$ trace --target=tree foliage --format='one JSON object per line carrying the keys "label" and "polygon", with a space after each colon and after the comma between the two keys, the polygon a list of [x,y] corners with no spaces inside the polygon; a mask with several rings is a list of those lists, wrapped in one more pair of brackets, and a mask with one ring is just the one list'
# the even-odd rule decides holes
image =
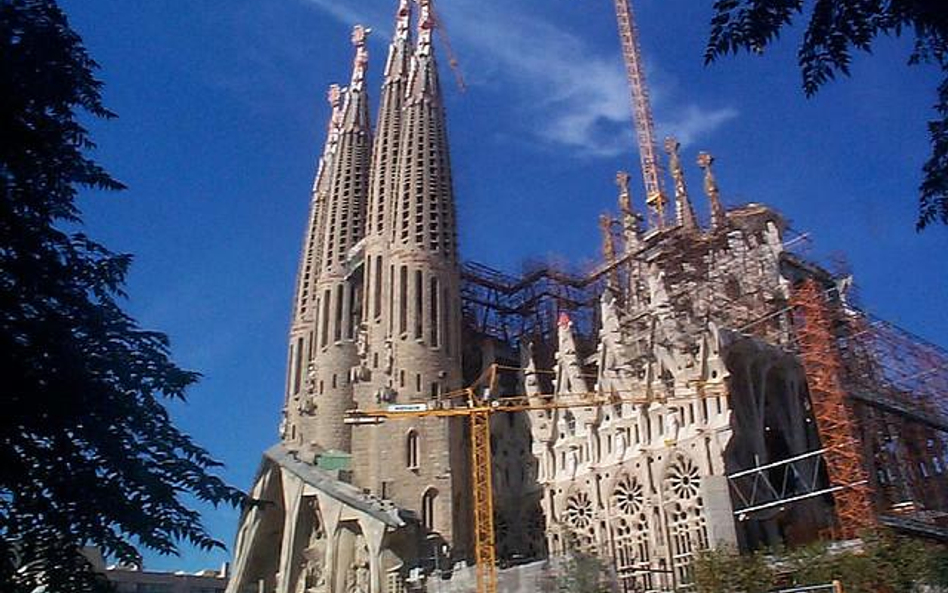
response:
{"label": "tree foliage", "polygon": [[540,590],[549,593],[608,593],[613,590],[615,576],[607,561],[595,553],[584,550],[578,545],[576,533],[566,532],[564,536],[566,549],[564,554],[553,559],[549,564],[547,570],[547,579],[542,583]]}
{"label": "tree foliage", "polygon": [[854,52],[870,52],[874,42],[881,35],[899,36],[905,31],[914,35],[914,49],[909,58],[909,64],[928,63],[940,68],[943,78],[938,87],[934,118],[928,122],[932,153],[923,167],[924,177],[920,188],[918,230],[934,222],[948,223],[948,10],[942,0],[716,0],[705,58],[707,63],[727,54],[744,50],[759,53],[778,38],[780,32],[808,9],[809,18],[798,53],[805,94],[811,96],[824,84],[841,74],[848,76]]}
{"label": "tree foliage", "polygon": [[206,549],[222,545],[203,528],[199,514],[181,500],[185,495],[213,503],[239,504],[243,495],[212,473],[218,463],[200,446],[174,426],[162,400],[181,399],[198,374],[179,368],[171,359],[166,336],[142,329],[122,308],[123,287],[132,257],[115,253],[83,234],[76,199],[79,189],[118,190],[124,188],[87,155],[94,146],[80,117],[113,118],[113,114],[103,106],[96,65],[54,0],[6,0],[0,3],[0,372],[4,384],[0,420],[0,591],[31,591],[40,583],[55,591],[93,591],[98,583],[77,550],[83,545],[95,545],[121,562],[141,562],[136,544],[164,553],[175,553],[181,541]]}
{"label": "tree foliage", "polygon": [[848,550],[834,549],[824,542],[789,550],[741,555],[732,550],[710,550],[701,552],[695,563],[695,581],[698,593],[763,593],[782,586],[807,586],[827,584],[838,579],[847,593],[866,593],[891,592],[908,593],[932,590],[926,587],[948,587],[948,548],[921,540],[904,537],[883,531],[864,535],[860,548]]}
{"label": "tree foliage", "polygon": [[566,555],[558,568],[555,584],[555,593],[608,593],[612,590],[609,581],[609,570],[605,562],[596,555],[577,551],[573,551]]}

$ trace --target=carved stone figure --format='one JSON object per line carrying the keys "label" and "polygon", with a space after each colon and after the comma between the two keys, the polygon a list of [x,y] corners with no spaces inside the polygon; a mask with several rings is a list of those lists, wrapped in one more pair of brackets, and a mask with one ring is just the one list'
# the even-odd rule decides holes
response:
{"label": "carved stone figure", "polygon": [[579,463],[578,455],[578,451],[576,448],[572,448],[568,454],[567,459],[566,470],[567,476],[571,479],[575,478]]}
{"label": "carved stone figure", "polygon": [[616,298],[608,289],[603,292],[600,302],[601,327],[600,332],[600,372],[602,376],[612,375],[625,376],[629,374],[629,362],[624,352],[624,344]]}
{"label": "carved stone figure", "polygon": [[533,351],[533,342],[522,342],[520,348],[520,356],[525,394],[531,397],[539,396],[541,388],[534,358]]}
{"label": "carved stone figure", "polygon": [[386,375],[390,377],[391,382],[394,369],[394,350],[393,341],[390,337],[385,339],[384,346],[385,350],[384,365],[383,369]]}
{"label": "carved stone figure", "polygon": [[355,556],[352,563],[346,573],[346,593],[370,593],[370,575],[368,551],[361,536],[357,537],[355,549]]}
{"label": "carved stone figure", "polygon": [[323,559],[313,559],[306,562],[299,578],[297,588],[297,593],[323,593],[326,589],[326,582],[325,573],[323,569]]}
{"label": "carved stone figure", "polygon": [[627,447],[626,442],[625,434],[620,431],[615,436],[615,450],[617,459],[624,459]]}
{"label": "carved stone figure", "polygon": [[317,395],[317,376],[315,363],[311,360],[307,365],[307,370],[305,380],[305,393],[311,398]]}
{"label": "carved stone figure", "polygon": [[585,385],[582,379],[582,367],[578,354],[572,330],[572,322],[567,314],[564,312],[559,315],[558,328],[558,351],[557,356],[558,362],[556,391],[560,394],[582,392],[586,391]]}
{"label": "carved stone figure", "polygon": [[353,383],[367,380],[370,376],[370,370],[368,364],[369,347],[368,346],[368,329],[365,324],[361,324],[357,334],[356,345],[356,349],[359,362],[351,370],[351,378]]}
{"label": "carved stone figure", "polygon": [[302,554],[303,564],[296,590],[299,593],[324,593],[326,589],[325,552],[326,542],[317,509],[313,506],[310,510],[314,518],[314,524],[308,538],[307,545]]}
{"label": "carved stone figure", "polygon": [[668,412],[665,418],[664,429],[665,436],[664,441],[665,446],[669,447],[673,446],[677,443],[681,425],[680,412],[679,408],[671,408]]}
{"label": "carved stone figure", "polygon": [[718,228],[724,225],[726,216],[723,206],[720,200],[720,192],[712,170],[712,165],[714,161],[714,157],[710,154],[706,152],[700,152],[696,163],[705,171],[704,184],[704,190],[710,202],[712,226],[714,228]]}

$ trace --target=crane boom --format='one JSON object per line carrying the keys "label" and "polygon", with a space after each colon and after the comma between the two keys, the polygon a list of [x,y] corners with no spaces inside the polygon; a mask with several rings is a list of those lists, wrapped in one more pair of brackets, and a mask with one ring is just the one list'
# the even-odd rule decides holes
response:
{"label": "crane boom", "polygon": [[634,125],[636,130],[642,172],[651,228],[664,228],[666,198],[663,185],[661,165],[658,159],[658,145],[656,140],[648,90],[646,82],[637,29],[629,0],[614,0],[619,34],[626,73],[630,85]]}

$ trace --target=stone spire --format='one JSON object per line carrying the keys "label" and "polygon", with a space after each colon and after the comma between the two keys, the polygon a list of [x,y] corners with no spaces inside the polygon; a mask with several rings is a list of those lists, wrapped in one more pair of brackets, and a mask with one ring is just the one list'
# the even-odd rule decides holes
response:
{"label": "stone spire", "polygon": [[[432,41],[434,22],[430,0],[418,0],[417,40],[411,52],[407,34],[408,2],[401,2],[383,93],[384,112],[380,112],[376,143],[387,141],[389,146],[376,148],[373,170],[373,192],[386,192],[373,197],[373,216],[382,216],[383,237],[378,236],[379,222],[373,219],[366,245],[368,284],[367,347],[363,361],[366,371],[354,388],[358,405],[372,408],[389,403],[429,402],[461,387],[460,346],[460,274],[457,255],[455,214],[446,123]],[[466,541],[467,511],[453,507],[453,489],[465,490],[466,472],[458,470],[467,461],[461,426],[434,418],[404,424],[395,422],[354,428],[353,437],[353,480],[356,485],[407,508],[416,509],[424,498],[429,501],[424,513],[434,525],[428,526],[449,541]],[[411,456],[406,464],[406,450],[423,452],[424,463]],[[400,112],[396,94],[404,86]]]}
{"label": "stone spire", "polygon": [[674,137],[668,137],[665,141],[664,148],[669,157],[669,167],[674,182],[676,206],[676,214],[677,224],[686,230],[690,231],[698,228],[695,214],[688,195],[679,153],[680,144]]}
{"label": "stone spire", "polygon": [[307,296],[306,314],[298,318],[291,333],[291,348],[288,399],[295,403],[296,419],[282,433],[285,444],[306,458],[325,450],[349,451],[351,429],[343,423],[344,412],[352,407],[351,369],[357,359],[355,340],[362,310],[360,285],[349,277],[349,253],[363,238],[371,146],[371,127],[365,81],[368,58],[366,43],[369,30],[357,25],[352,36],[355,54],[349,88],[342,92],[335,86],[330,94],[333,113],[330,136],[315,185],[316,203],[307,235],[307,243],[301,268]]}
{"label": "stone spire", "polygon": [[412,61],[406,91],[398,168],[399,185],[392,238],[393,244],[398,247],[408,247],[439,255],[440,259],[454,263],[457,257],[455,216],[446,124],[437,67],[433,51],[432,36],[435,24],[430,0],[419,0],[418,40]]}
{"label": "stone spire", "polygon": [[290,445],[299,444],[303,431],[301,426],[310,406],[310,391],[307,386],[318,310],[316,285],[321,267],[321,239],[324,233],[327,193],[332,165],[338,144],[342,117],[343,90],[334,83],[329,89],[327,97],[331,108],[326,141],[319,161],[312,189],[308,222],[298,271],[290,331],[288,351],[288,370],[285,401],[280,431],[281,438]]}
{"label": "stone spire", "polygon": [[608,214],[601,214],[599,220],[599,224],[602,237],[602,253],[605,265],[610,266],[607,278],[607,288],[614,293],[619,292],[619,277],[618,270],[616,266],[617,257],[613,227],[617,221]]}
{"label": "stone spire", "polygon": [[[363,331],[368,350],[387,361],[391,358],[391,332],[393,279],[389,261],[394,209],[398,192],[399,155],[402,135],[404,102],[413,50],[411,43],[411,0],[400,0],[396,19],[395,34],[390,44],[381,93],[373,151],[366,230],[364,265],[365,290]],[[359,401],[360,405],[376,404],[378,390],[391,388],[392,381],[391,370],[385,365],[381,374],[377,370],[373,379],[375,393],[364,393],[368,401]],[[367,389],[357,389],[356,398]]]}
{"label": "stone spire", "polygon": [[390,219],[386,214],[391,205],[398,168],[398,151],[401,135],[401,117],[412,53],[410,34],[411,0],[400,0],[396,21],[396,32],[390,44],[381,93],[373,153],[373,164],[370,176],[369,209],[366,233],[368,237],[378,236],[384,239],[391,233],[386,224]]}
{"label": "stone spire", "polygon": [[359,25],[353,28],[352,41],[356,49],[350,85],[347,91],[342,111],[337,152],[330,174],[328,193],[326,228],[323,237],[323,271],[337,269],[345,264],[347,253],[364,235],[364,218],[367,199],[371,138],[371,128],[368,99],[365,87],[365,76],[368,63],[367,42],[369,30]]}
{"label": "stone spire", "polygon": [[630,177],[628,173],[624,171],[619,171],[616,175],[616,183],[619,188],[619,196],[618,201],[623,231],[624,249],[626,254],[637,252],[641,248],[640,225],[641,216],[634,212],[631,203],[631,195],[629,185]]}
{"label": "stone spire", "polygon": [[342,104],[343,92],[337,84],[332,84],[329,89],[327,95],[331,110],[326,139],[323,150],[319,159],[312,189],[308,223],[298,272],[293,322],[294,326],[312,317],[311,307],[315,298],[313,290],[320,266],[319,239],[322,235],[320,231],[322,219],[325,212],[325,201],[329,178],[328,172],[332,166],[332,162],[338,142],[342,116]]}
{"label": "stone spire", "polygon": [[720,192],[712,170],[712,165],[714,161],[714,157],[709,153],[705,152],[700,152],[696,163],[705,171],[704,184],[704,190],[709,200],[711,213],[711,225],[713,230],[721,228],[726,224],[726,213],[720,200]]}

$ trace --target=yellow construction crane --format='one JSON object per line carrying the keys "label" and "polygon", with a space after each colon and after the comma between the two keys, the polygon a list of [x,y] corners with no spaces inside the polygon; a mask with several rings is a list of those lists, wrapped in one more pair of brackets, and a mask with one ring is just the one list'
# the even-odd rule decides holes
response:
{"label": "yellow construction crane", "polygon": [[[489,395],[496,388],[498,371],[522,371],[526,369],[492,364],[474,385],[486,385],[486,396],[478,395],[476,387],[470,387],[446,394],[439,400],[423,403],[394,404],[384,409],[366,411],[357,409],[348,411],[345,420],[346,424],[376,424],[384,421],[426,417],[452,418],[465,417],[469,418],[470,435],[471,475],[473,492],[474,548],[478,593],[497,593],[492,475],[490,421],[492,414],[541,411],[623,404],[644,404],[652,402],[648,397],[607,397],[595,392],[589,392],[533,396],[519,395],[490,399]],[[552,371],[532,371],[540,373],[552,373]]]}
{"label": "yellow construction crane", "polygon": [[454,75],[457,86],[460,92],[465,92],[467,88],[459,62],[451,44],[445,24],[435,11],[433,2],[429,2],[429,7],[433,21],[433,27],[438,33],[441,41],[448,56],[448,63]]}
{"label": "yellow construction crane", "polygon": [[665,207],[667,200],[664,188],[661,164],[658,158],[658,145],[655,134],[648,89],[646,81],[637,27],[635,22],[630,0],[614,0],[619,34],[626,73],[630,87],[634,123],[636,131],[650,224],[650,228],[663,228],[665,223]]}
{"label": "yellow construction crane", "polygon": [[385,409],[368,411],[352,410],[347,412],[345,422],[351,424],[377,423],[390,419],[403,419],[427,417],[449,418],[454,417],[468,417],[470,426],[471,465],[474,517],[474,551],[478,593],[496,593],[495,545],[493,511],[493,493],[491,477],[490,416],[497,412],[518,411],[497,401],[489,403],[477,403],[473,389],[462,390],[468,394],[466,407],[437,407],[440,402],[409,404],[394,404]]}

